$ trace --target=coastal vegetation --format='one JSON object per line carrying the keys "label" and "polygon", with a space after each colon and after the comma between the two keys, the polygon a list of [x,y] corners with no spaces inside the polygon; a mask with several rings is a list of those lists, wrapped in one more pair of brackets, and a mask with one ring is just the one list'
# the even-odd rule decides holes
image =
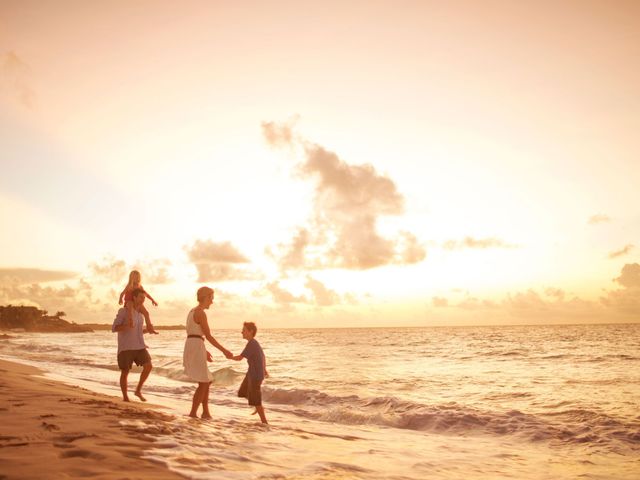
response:
{"label": "coastal vegetation", "polygon": [[62,317],[66,316],[65,312],[59,311],[54,315],[48,315],[48,311],[39,309],[32,306],[18,306],[9,305],[5,306],[0,306],[0,330],[24,331],[33,332],[92,332],[93,329],[85,325],[81,325],[63,319]]}

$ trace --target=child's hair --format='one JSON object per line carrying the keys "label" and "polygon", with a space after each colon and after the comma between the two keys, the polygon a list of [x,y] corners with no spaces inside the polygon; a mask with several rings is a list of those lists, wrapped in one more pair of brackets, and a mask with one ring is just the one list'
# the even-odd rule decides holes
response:
{"label": "child's hair", "polygon": [[141,280],[141,276],[140,272],[136,270],[132,270],[129,275],[129,280],[127,286],[127,288],[131,288],[136,280],[133,279],[137,278],[137,283],[139,284]]}
{"label": "child's hair", "polygon": [[255,323],[253,322],[244,322],[243,325],[249,332],[251,332],[254,337],[257,333],[257,327]]}
{"label": "child's hair", "polygon": [[209,287],[204,286],[204,287],[199,288],[197,292],[197,301],[199,302],[203,300],[207,297],[212,294],[214,294],[214,290]]}

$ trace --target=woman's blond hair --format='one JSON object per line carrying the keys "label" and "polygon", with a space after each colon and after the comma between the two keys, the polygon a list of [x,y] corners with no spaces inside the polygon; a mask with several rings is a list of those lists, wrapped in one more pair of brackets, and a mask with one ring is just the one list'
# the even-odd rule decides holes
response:
{"label": "woman's blond hair", "polygon": [[199,288],[197,292],[197,298],[198,302],[200,302],[209,296],[214,294],[214,290],[212,288],[204,286],[204,287]]}

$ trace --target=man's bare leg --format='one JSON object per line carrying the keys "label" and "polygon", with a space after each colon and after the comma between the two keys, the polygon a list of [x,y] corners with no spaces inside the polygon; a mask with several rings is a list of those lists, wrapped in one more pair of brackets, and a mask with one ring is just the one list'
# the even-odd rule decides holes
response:
{"label": "man's bare leg", "polygon": [[121,370],[120,381],[120,385],[123,397],[124,402],[128,402],[131,400],[129,400],[127,391],[128,385],[128,378],[129,370],[123,370],[125,369]]}
{"label": "man's bare leg", "polygon": [[144,383],[148,377],[152,369],[151,361],[143,365],[143,369],[141,373],[138,385],[134,394],[142,401],[146,401],[146,398],[143,397],[141,390]]}

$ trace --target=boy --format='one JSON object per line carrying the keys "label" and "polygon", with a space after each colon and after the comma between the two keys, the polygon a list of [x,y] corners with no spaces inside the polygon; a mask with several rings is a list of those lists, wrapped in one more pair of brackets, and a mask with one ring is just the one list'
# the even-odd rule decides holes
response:
{"label": "boy", "polygon": [[247,344],[241,354],[236,356],[230,357],[234,360],[239,361],[246,357],[248,364],[248,370],[238,392],[238,397],[248,398],[248,404],[255,407],[256,411],[259,415],[262,423],[267,424],[266,418],[262,404],[261,391],[261,385],[264,378],[269,376],[266,367],[266,361],[263,350],[257,340],[254,338],[257,332],[257,328],[254,322],[245,322],[243,325],[242,334],[243,338],[247,340]]}

